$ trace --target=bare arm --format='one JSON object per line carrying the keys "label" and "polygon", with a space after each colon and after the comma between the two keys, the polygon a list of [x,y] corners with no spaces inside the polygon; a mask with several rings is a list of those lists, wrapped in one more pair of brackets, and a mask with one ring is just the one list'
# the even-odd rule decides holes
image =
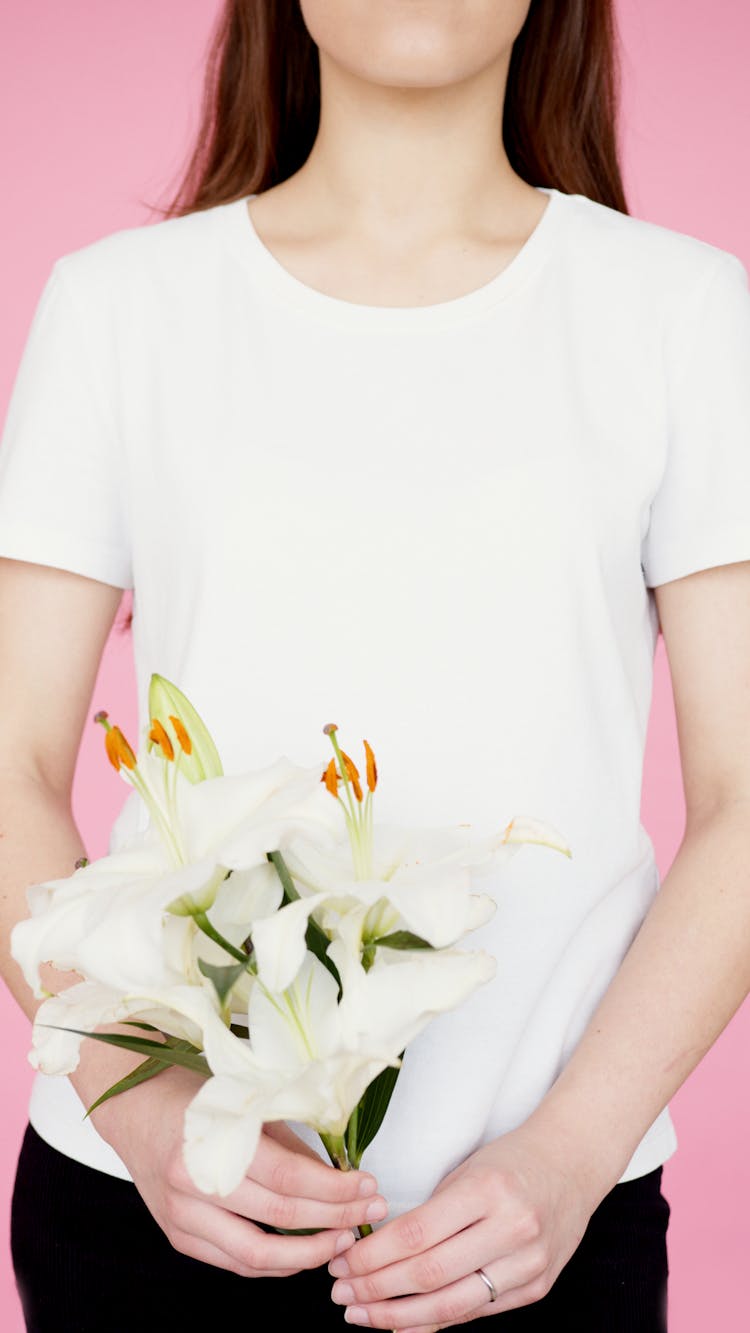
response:
{"label": "bare arm", "polygon": [[[700,571],[656,588],[656,599],[669,659],[675,702],[686,805],[686,828],[680,848],[640,929],[565,1069],[530,1120],[546,1136],[553,1131],[566,1136],[595,1180],[595,1194],[602,1195],[615,1183],[647,1128],[713,1044],[750,991],[750,561]],[[581,1142],[580,1125],[585,1126],[585,1142]]]}
{"label": "bare arm", "polygon": [[[101,656],[123,593],[119,588],[62,570],[5,558],[0,560],[0,969],[10,991],[30,1019],[39,1007],[9,951],[9,934],[16,921],[29,914],[24,891],[31,884],[72,874],[76,859],[87,853],[71,810],[71,791],[77,756]],[[83,1043],[80,1066],[69,1078],[85,1105],[138,1063],[138,1057],[94,1042]],[[81,979],[76,972],[60,972],[47,965],[41,974],[49,990],[58,991]]]}

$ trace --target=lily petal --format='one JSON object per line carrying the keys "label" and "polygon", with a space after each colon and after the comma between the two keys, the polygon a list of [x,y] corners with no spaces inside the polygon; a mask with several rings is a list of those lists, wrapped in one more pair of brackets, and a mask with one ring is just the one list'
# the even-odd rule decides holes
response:
{"label": "lily petal", "polygon": [[205,1028],[220,1020],[209,988],[179,986],[148,994],[126,995],[108,986],[88,981],[74,984],[44,1001],[36,1011],[32,1034],[32,1047],[28,1057],[32,1066],[48,1074],[68,1074],[79,1064],[82,1035],[61,1028],[81,1028],[91,1032],[104,1023],[120,1022],[135,1015],[167,1032],[201,1046]]}
{"label": "lily petal", "polygon": [[219,1075],[208,1080],[184,1110],[183,1158],[187,1169],[197,1188],[206,1193],[225,1197],[239,1187],[256,1152],[263,1123],[269,1118],[263,1085]]}
{"label": "lily petal", "polygon": [[306,957],[306,934],[309,918],[313,911],[326,900],[327,894],[316,894],[287,904],[274,913],[256,921],[252,929],[252,939],[260,982],[275,992],[283,992],[291,985]]}

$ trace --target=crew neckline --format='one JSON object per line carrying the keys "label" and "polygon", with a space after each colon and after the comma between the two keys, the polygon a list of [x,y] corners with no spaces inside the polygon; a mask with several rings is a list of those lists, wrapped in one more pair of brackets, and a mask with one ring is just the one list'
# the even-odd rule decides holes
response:
{"label": "crew neckline", "polygon": [[218,206],[216,211],[226,221],[233,252],[271,294],[301,312],[335,324],[364,329],[425,329],[458,323],[496,305],[521,287],[528,277],[540,267],[552,250],[554,236],[559,228],[565,200],[571,197],[554,187],[533,187],[548,196],[548,203],[532,232],[510,262],[483,285],[446,301],[417,306],[372,305],[349,301],[321,291],[302,281],[285,268],[259,236],[247,207],[248,201],[259,196],[256,192]]}

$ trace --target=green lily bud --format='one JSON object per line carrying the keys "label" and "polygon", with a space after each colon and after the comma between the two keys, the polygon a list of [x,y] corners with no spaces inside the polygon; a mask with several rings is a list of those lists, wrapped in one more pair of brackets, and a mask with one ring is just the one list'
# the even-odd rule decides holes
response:
{"label": "green lily bud", "polygon": [[149,746],[159,744],[166,758],[172,758],[175,752],[179,755],[180,772],[192,783],[223,775],[223,767],[216,747],[207,727],[184,693],[174,684],[158,673],[152,673],[149,688],[149,713],[153,726],[149,736]]}

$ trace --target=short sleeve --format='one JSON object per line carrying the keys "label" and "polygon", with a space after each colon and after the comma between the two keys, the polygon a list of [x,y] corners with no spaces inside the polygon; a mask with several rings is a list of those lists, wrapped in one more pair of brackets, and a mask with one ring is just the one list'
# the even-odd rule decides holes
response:
{"label": "short sleeve", "polygon": [[107,391],[107,358],[80,293],[75,289],[64,258],[54,262],[35,309],[12,390],[0,447],[0,555],[71,571],[123,588],[133,588],[132,565],[124,499],[121,446]]}
{"label": "short sleeve", "polygon": [[642,542],[641,561],[647,588],[717,565],[750,559],[750,290],[747,271],[738,257],[722,249],[670,329],[665,345],[668,416],[668,436],[664,470],[650,507],[649,524]]}

